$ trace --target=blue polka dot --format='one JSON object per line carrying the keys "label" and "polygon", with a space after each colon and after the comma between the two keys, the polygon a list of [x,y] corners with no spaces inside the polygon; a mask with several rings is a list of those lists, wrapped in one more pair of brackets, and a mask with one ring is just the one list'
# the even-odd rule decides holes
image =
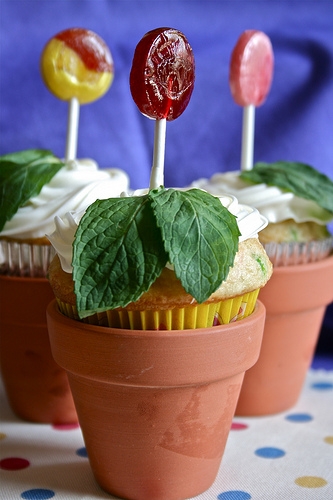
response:
{"label": "blue polka dot", "polygon": [[311,387],[314,389],[319,390],[332,390],[333,388],[333,383],[329,382],[315,382],[317,383],[313,383]]}
{"label": "blue polka dot", "polygon": [[21,498],[27,500],[46,500],[54,497],[55,495],[54,491],[47,489],[38,488],[36,489],[32,489],[24,491],[21,495]]}
{"label": "blue polka dot", "polygon": [[305,413],[294,413],[296,414],[291,414],[286,416],[285,419],[291,422],[302,423],[311,421],[313,419],[312,415]]}
{"label": "blue polka dot", "polygon": [[84,447],[77,449],[76,454],[81,457],[87,458],[88,457],[86,448]]}
{"label": "blue polka dot", "polygon": [[273,447],[264,447],[256,450],[255,453],[258,456],[262,458],[270,458],[274,459],[279,458],[285,455],[285,451],[281,449]]}
{"label": "blue polka dot", "polygon": [[238,490],[229,490],[231,491],[226,491],[218,495],[217,498],[219,500],[249,500],[252,498],[250,494],[244,491]]}

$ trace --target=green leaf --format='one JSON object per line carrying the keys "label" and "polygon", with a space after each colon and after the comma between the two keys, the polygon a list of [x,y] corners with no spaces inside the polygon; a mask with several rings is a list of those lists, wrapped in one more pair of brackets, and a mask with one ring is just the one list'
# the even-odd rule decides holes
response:
{"label": "green leaf", "polygon": [[12,218],[20,207],[24,206],[30,199],[30,198],[39,194],[43,186],[49,182],[53,177],[64,165],[58,158],[53,155],[51,151],[45,150],[28,150],[0,156],[0,231],[2,230],[6,222]]}
{"label": "green leaf", "polygon": [[145,195],[140,197],[129,197],[98,200],[90,206],[81,220],[76,233],[74,245],[73,260],[73,276],[79,316],[83,318],[96,312],[100,312],[118,307],[125,307],[128,303],[136,301],[151,285],[161,273],[168,259],[163,244],[160,231],[156,225],[149,198]]}
{"label": "green leaf", "polygon": [[266,183],[267,185],[276,186],[294,194],[299,197],[314,201],[321,207],[332,213],[333,213],[333,181],[329,179],[326,175],[322,174],[312,167],[303,163],[291,162],[279,162],[271,163],[271,164],[260,162],[255,164],[252,170],[244,171],[240,173],[240,178],[254,183]]}
{"label": "green leaf", "polygon": [[220,285],[227,276],[238,248],[239,231],[235,216],[222,206],[219,199],[198,189],[187,191],[178,191],[161,187],[141,197],[115,198],[104,200],[98,200],[90,206],[81,220],[75,236],[73,256],[73,278],[79,316],[83,318],[94,313],[125,306],[138,300],[143,293],[147,291],[161,273],[168,260],[174,265],[176,275],[181,281],[185,289],[189,293],[199,302],[205,301]]}
{"label": "green leaf", "polygon": [[156,217],[157,223],[161,230],[165,248],[169,255],[169,260],[174,266],[175,274],[180,280],[185,290],[195,298],[198,303],[204,302],[221,284],[226,278],[230,268],[233,264],[235,255],[238,249],[238,243],[239,231],[236,219],[221,203],[219,199],[199,189],[193,189],[186,191],[160,188],[149,192],[149,196],[153,199],[153,209]]}

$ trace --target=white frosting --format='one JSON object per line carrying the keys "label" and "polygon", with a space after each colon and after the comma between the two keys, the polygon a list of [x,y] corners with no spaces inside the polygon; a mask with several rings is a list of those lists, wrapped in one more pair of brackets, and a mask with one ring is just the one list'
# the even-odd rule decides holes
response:
{"label": "white frosting", "polygon": [[85,212],[85,210],[78,212],[67,212],[64,217],[56,216],[54,220],[55,230],[52,234],[48,235],[48,238],[56,251],[59,257],[61,264],[63,270],[68,273],[72,273],[72,247],[76,230],[81,219]]}
{"label": "white frosting", "polygon": [[[69,212],[63,217],[56,217],[54,222],[56,227],[55,231],[48,236],[49,239],[59,256],[62,268],[66,273],[72,273],[72,246],[76,230],[80,220],[85,211],[78,212]],[[267,219],[261,215],[257,209],[245,205],[239,204],[237,198],[231,195],[218,196],[222,204],[231,213],[237,217],[237,222],[241,235],[238,241],[243,241],[250,238],[257,237],[258,232],[268,225]],[[134,192],[134,195],[143,195],[147,190],[139,190]]]}
{"label": "white frosting", "polygon": [[129,178],[124,171],[117,169],[99,169],[95,161],[87,159],[69,161],[65,167],[61,168],[48,184],[44,185],[38,196],[32,198],[25,206],[20,208],[11,220],[7,221],[0,235],[18,239],[41,238],[55,229],[54,221],[55,216],[63,216],[70,211],[79,211],[85,209],[97,199],[104,199],[118,196],[123,191],[128,190],[129,184]]}
{"label": "white frosting", "polygon": [[240,203],[247,204],[256,208],[267,218],[268,222],[273,223],[281,222],[288,219],[293,219],[298,223],[312,221],[322,225],[327,225],[332,219],[332,215],[313,201],[297,197],[293,193],[285,192],[277,187],[269,186],[265,184],[259,184],[251,185],[239,178],[240,171],[220,173],[215,174],[209,179],[202,178],[193,182],[190,186],[203,189],[216,196],[220,196],[227,192],[237,197]]}

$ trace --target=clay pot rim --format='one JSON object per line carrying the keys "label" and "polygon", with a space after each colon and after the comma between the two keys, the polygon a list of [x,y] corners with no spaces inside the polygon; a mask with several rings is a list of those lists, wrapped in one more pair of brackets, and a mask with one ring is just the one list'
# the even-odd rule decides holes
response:
{"label": "clay pot rim", "polygon": [[22,276],[10,275],[0,274],[0,280],[12,281],[16,281],[20,282],[23,281],[28,281],[32,283],[44,281],[44,282],[48,282],[49,281],[46,277],[42,277]]}
{"label": "clay pot rim", "polygon": [[333,262],[333,254],[332,254],[323,259],[313,262],[305,263],[303,264],[301,263],[297,265],[279,266],[273,268],[273,273],[278,274],[284,274],[288,275],[289,274],[302,273],[305,271],[317,271],[330,266]]}
{"label": "clay pot rim", "polygon": [[230,324],[197,329],[169,330],[130,330],[85,324],[65,316],[58,309],[55,299],[47,307],[47,319],[52,352],[57,363],[72,374],[119,385],[155,387],[170,387],[192,385],[197,383],[204,384],[243,372],[255,363],[258,358],[263,333],[265,314],[265,306],[258,301],[254,312],[248,317]]}
{"label": "clay pot rim", "polygon": [[273,268],[273,273],[271,278],[261,292],[260,297],[266,308],[268,314],[286,314],[292,312],[310,310],[319,307],[325,307],[333,301],[333,255],[323,260],[307,264],[301,264],[294,266],[284,266]]}
{"label": "clay pot rim", "polygon": [[[156,337],[156,333],[160,338],[165,337],[173,337],[184,336],[184,332],[189,336],[201,336],[202,334],[213,335],[215,326],[193,329],[171,330],[134,330],[130,329],[114,328],[107,326],[101,326],[84,323],[68,317],[61,313],[57,305],[55,298],[48,306],[47,310],[48,314],[57,320],[70,326],[71,325],[75,328],[81,328],[87,331],[98,332],[106,334],[107,333],[114,335],[120,335],[123,337],[139,337],[137,336],[148,338],[151,336]],[[228,324],[218,325],[219,330],[222,329],[228,329],[228,334],[233,330],[238,330],[240,321],[244,325],[252,322],[258,315],[262,313],[264,306],[260,300],[257,300],[255,308],[252,314],[240,320]]]}

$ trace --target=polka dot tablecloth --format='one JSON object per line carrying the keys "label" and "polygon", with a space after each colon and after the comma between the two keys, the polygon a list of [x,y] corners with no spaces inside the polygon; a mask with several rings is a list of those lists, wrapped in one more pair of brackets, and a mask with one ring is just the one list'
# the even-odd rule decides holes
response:
{"label": "polka dot tablecloth", "polygon": [[[288,411],[275,416],[255,418],[234,418],[225,452],[217,478],[211,488],[195,499],[202,500],[333,500],[333,371],[309,370],[302,394],[297,405]],[[80,428],[76,426],[57,426],[32,424],[21,421],[14,416],[9,408],[1,384],[0,389],[1,420],[0,437],[0,500],[26,499],[31,500],[111,499],[115,498],[102,491],[96,483],[91,472]]]}

